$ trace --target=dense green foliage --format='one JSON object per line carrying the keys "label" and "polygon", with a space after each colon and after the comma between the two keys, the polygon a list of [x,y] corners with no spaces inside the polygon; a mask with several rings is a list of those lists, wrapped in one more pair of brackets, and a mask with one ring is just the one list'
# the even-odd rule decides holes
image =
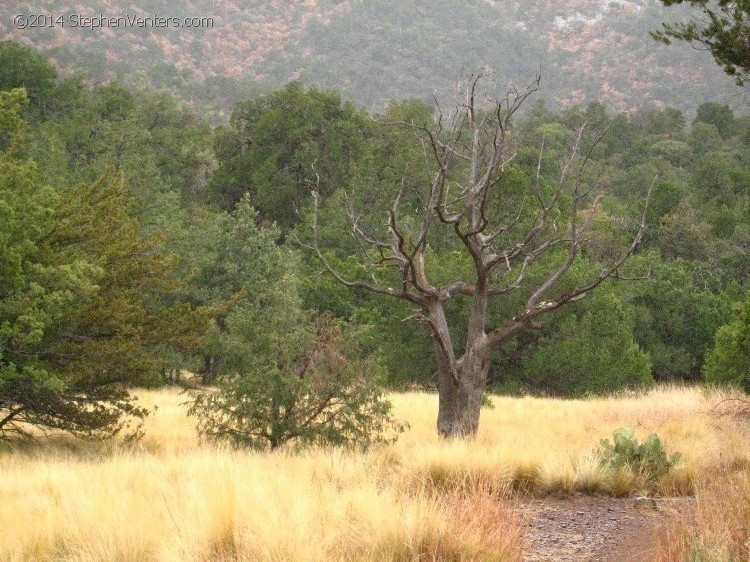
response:
{"label": "dense green foliage", "polygon": [[0,41],[0,90],[11,90],[15,88],[24,88],[31,103],[36,108],[42,111],[51,100],[51,95],[55,87],[55,79],[57,75],[55,68],[44,59],[39,53],[32,49],[11,41]]}
{"label": "dense green foliage", "polygon": [[721,384],[728,384],[742,389],[746,392],[750,392],[750,298],[737,306],[736,320],[720,328],[716,334],[716,346],[708,356],[705,363],[704,370],[705,378],[708,383]]}
{"label": "dense green foliage", "polygon": [[164,299],[170,292],[164,277],[170,269],[170,259],[156,251],[155,242],[143,235],[137,219],[130,214],[130,199],[125,192],[122,177],[109,170],[94,182],[56,189],[41,183],[34,160],[24,155],[19,108],[26,98],[24,89],[0,93],[3,126],[9,124],[13,142],[0,156],[0,194],[2,222],[0,336],[0,437],[16,434],[31,435],[35,428],[65,430],[84,437],[108,436],[120,430],[127,415],[141,417],[146,413],[135,405],[125,386],[152,381],[166,364],[161,350],[166,346],[189,347],[198,317],[187,306]]}
{"label": "dense green foliage", "polygon": [[634,329],[636,338],[650,355],[654,377],[658,380],[698,380],[705,353],[710,348],[717,329],[728,320],[730,313],[730,303],[726,295],[718,294],[701,287],[694,277],[691,264],[681,259],[675,259],[669,264],[656,263],[652,270],[652,279],[634,288],[632,302],[636,316]]}
{"label": "dense green foliage", "polygon": [[245,196],[232,215],[225,215],[226,226],[221,236],[221,253],[213,272],[213,286],[228,285],[239,292],[232,307],[211,329],[210,348],[218,389],[192,391],[189,414],[198,417],[198,433],[213,440],[226,440],[233,444],[274,449],[286,443],[364,446],[386,438],[385,433],[391,428],[390,405],[382,391],[382,370],[375,356],[358,349],[358,333],[363,329],[336,322],[329,314],[313,320],[304,310],[297,289],[298,260],[295,251],[275,244],[278,233],[274,227],[258,228],[255,224],[258,217]]}
{"label": "dense green foliage", "polygon": [[355,109],[352,103],[344,103],[336,92],[313,89],[305,90],[300,82],[292,82],[284,89],[258,99],[239,103],[233,112],[229,127],[221,130],[217,136],[215,148],[219,163],[208,188],[211,199],[224,209],[230,210],[246,194],[250,195],[254,205],[267,219],[287,228],[296,221],[296,211],[309,193],[310,183],[318,173],[322,185],[346,188],[350,183],[358,162],[364,158],[365,129],[369,126],[364,113]]}
{"label": "dense green foliage", "polygon": [[[433,107],[420,101],[393,102],[377,116],[342,100],[339,94],[294,82],[279,91],[238,104],[228,125],[213,127],[167,92],[134,90],[115,82],[97,86],[76,75],[57,78],[54,68],[32,50],[2,41],[0,81],[0,436],[35,433],[34,426],[94,437],[116,434],[129,415],[142,416],[127,388],[137,385],[161,385],[193,372],[219,390],[195,393],[194,408],[206,435],[243,434],[232,441],[274,447],[286,440],[304,442],[367,440],[388,426],[388,404],[383,400],[381,381],[392,388],[435,387],[433,343],[412,306],[344,287],[323,270],[319,261],[296,241],[310,239],[310,188],[321,191],[319,235],[329,259],[349,279],[368,276],[349,219],[371,232],[384,231],[393,197],[402,189],[401,219],[410,235],[418,231],[423,188],[430,175],[416,130],[395,122],[434,126]],[[532,220],[527,186],[538,181],[544,194],[550,193],[577,129],[585,122],[592,134],[608,129],[591,153],[588,167],[602,198],[585,211],[592,224],[592,242],[576,259],[563,291],[612,260],[613,248],[632,238],[645,192],[655,184],[644,239],[623,275],[587,299],[548,315],[541,326],[509,341],[492,360],[490,383],[496,390],[573,396],[647,386],[655,380],[701,381],[748,388],[748,288],[750,269],[750,117],[735,115],[728,106],[711,102],[700,105],[691,124],[678,109],[649,107],[616,115],[600,102],[556,112],[537,101],[511,123],[515,156],[502,178],[503,197],[487,202],[492,214],[507,222]],[[472,281],[471,264],[450,230],[431,241],[425,265],[432,279]],[[456,347],[463,346],[465,296],[457,295],[446,308]],[[490,306],[488,321],[510,317],[527,296],[525,287]],[[552,255],[527,277],[531,284],[560,257]]]}
{"label": "dense green foliage", "polygon": [[[225,376],[221,378],[216,389],[191,391],[189,414],[198,417],[198,433],[211,440],[227,441],[233,445],[275,449],[285,444],[363,447],[395,437],[401,428],[391,417],[391,405],[383,393],[381,369],[373,358],[357,358],[349,325],[339,326],[328,317],[319,317],[314,323],[289,301],[290,295],[278,293],[276,304],[268,302],[270,295],[264,295],[263,306],[238,307],[227,321]],[[280,284],[276,291],[289,291],[290,287]]]}
{"label": "dense green foliage", "polygon": [[622,305],[614,294],[592,297],[595,301],[580,315],[573,313],[561,322],[551,337],[541,338],[535,351],[523,365],[524,382],[532,388],[538,388],[559,396],[574,396],[589,393],[605,393],[615,389],[648,387],[653,381],[648,355],[640,349],[633,334],[633,319],[626,314]]}

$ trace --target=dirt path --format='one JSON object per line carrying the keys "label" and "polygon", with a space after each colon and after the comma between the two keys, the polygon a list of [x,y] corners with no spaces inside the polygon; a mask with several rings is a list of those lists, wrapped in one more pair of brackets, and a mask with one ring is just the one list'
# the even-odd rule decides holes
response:
{"label": "dirt path", "polygon": [[517,507],[527,519],[526,528],[527,545],[524,558],[525,562],[646,562],[653,561],[656,547],[656,527],[677,512],[692,508],[694,502],[691,498],[661,499],[625,499],[586,497],[563,499],[546,498],[519,501]]}

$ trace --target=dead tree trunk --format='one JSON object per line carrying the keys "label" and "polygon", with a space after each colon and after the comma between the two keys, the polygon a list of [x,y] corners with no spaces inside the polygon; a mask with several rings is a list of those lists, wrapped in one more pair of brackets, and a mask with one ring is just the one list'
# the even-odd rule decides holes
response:
{"label": "dead tree trunk", "polygon": [[439,398],[439,408],[437,426],[439,434],[446,437],[465,436],[475,436],[478,426],[481,405],[489,367],[489,357],[486,344],[487,339],[482,329],[477,338],[471,337],[472,343],[466,347],[471,349],[457,362],[447,346],[452,345],[442,303],[434,303],[431,307],[429,318],[435,352],[437,367],[437,382]]}
{"label": "dead tree trunk", "polygon": [[444,437],[474,436],[478,429],[481,406],[487,378],[488,362],[483,365],[474,365],[460,368],[458,380],[454,378],[439,366],[438,371],[438,388],[439,404],[437,425],[438,433]]}
{"label": "dead tree trunk", "polygon": [[[402,186],[389,211],[386,236],[371,235],[353,209],[348,210],[354,234],[366,249],[361,256],[372,269],[371,281],[346,279],[330,262],[319,247],[317,183],[313,191],[312,242],[302,244],[314,251],[326,269],[342,284],[406,300],[422,311],[414,316],[429,324],[435,351],[439,405],[437,430],[444,437],[471,437],[477,433],[483,393],[487,380],[491,354],[515,335],[540,326],[538,317],[587,296],[603,281],[616,275],[642,238],[651,188],[646,199],[637,233],[619,257],[585,283],[564,292],[554,291],[580,254],[593,213],[602,194],[598,175],[592,179],[583,172],[595,143],[584,153],[581,148],[582,128],[572,142],[570,154],[561,164],[559,180],[552,190],[541,187],[542,142],[536,176],[526,187],[533,209],[518,208],[502,217],[489,216],[490,201],[502,201],[503,194],[493,194],[513,157],[509,134],[511,117],[538,86],[539,78],[525,91],[513,90],[504,98],[482,111],[477,107],[478,85],[483,75],[477,73],[468,84],[465,101],[456,108],[449,127],[443,126],[444,115],[438,111],[434,126],[399,123],[414,130],[421,139],[426,159],[435,165],[425,191],[422,213],[419,222],[400,220]],[[437,286],[429,281],[425,268],[429,238],[436,230],[444,235],[449,228],[472,260],[474,282],[456,281]],[[469,298],[464,349],[456,351],[443,305],[458,294]],[[516,315],[488,328],[487,311],[489,300],[521,290],[528,296]],[[543,276],[532,286],[526,286],[529,270],[540,262],[542,257],[547,258]],[[385,282],[377,279],[375,273],[384,271]],[[448,194],[450,188],[458,186],[458,193]],[[562,194],[567,195],[566,205],[561,205]],[[551,256],[559,256],[550,266]]]}

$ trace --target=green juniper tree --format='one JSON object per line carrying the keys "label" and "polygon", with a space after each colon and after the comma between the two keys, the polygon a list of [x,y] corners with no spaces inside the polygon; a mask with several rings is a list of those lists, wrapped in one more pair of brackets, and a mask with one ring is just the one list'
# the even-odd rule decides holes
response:
{"label": "green juniper tree", "polygon": [[172,259],[155,251],[154,241],[143,237],[138,221],[129,214],[130,200],[125,191],[122,176],[109,172],[98,180],[68,189],[47,187],[38,179],[36,162],[24,155],[22,140],[23,123],[18,114],[26,99],[24,89],[0,93],[0,124],[14,138],[8,149],[0,153],[0,295],[0,438],[35,435],[40,431],[61,430],[92,439],[112,436],[121,430],[129,418],[141,418],[146,412],[135,403],[126,386],[155,380],[164,366],[162,351],[168,346],[188,347],[203,317],[188,306],[168,299],[168,274]]}
{"label": "green juniper tree", "polygon": [[206,351],[212,358],[211,380],[216,386],[191,391],[189,414],[198,417],[198,433],[210,439],[227,441],[234,445],[275,449],[287,443],[295,445],[323,444],[362,446],[388,438],[394,426],[390,411],[391,407],[382,390],[383,370],[376,355],[361,347],[360,328],[325,315],[314,318],[304,309],[298,292],[299,262],[295,251],[277,243],[280,233],[274,226],[258,227],[259,216],[245,196],[238,204],[234,213],[222,216],[222,231],[218,238],[221,251],[215,254],[213,263],[207,263],[199,278],[209,277],[215,295],[230,301],[230,307],[217,317],[206,339]]}
{"label": "green juniper tree", "polygon": [[707,383],[732,385],[742,389],[746,392],[750,392],[750,299],[747,299],[737,307],[735,320],[719,329],[716,334],[716,345],[708,355],[703,370]]}

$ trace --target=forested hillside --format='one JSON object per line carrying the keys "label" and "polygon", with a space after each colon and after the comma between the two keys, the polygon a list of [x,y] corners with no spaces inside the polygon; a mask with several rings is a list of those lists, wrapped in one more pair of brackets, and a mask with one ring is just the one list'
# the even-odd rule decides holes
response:
{"label": "forested hillside", "polygon": [[[254,3],[251,7],[229,0],[183,0],[171,4],[168,10],[156,2],[123,3],[99,0],[74,7],[60,0],[45,3],[20,1],[0,5],[0,32],[4,36],[38,48],[65,70],[83,70],[98,80],[115,79],[131,86],[140,85],[169,89],[219,118],[228,116],[235,102],[281,86],[293,78],[339,91],[346,98],[381,111],[390,100],[446,98],[455,93],[455,80],[482,66],[494,70],[499,89],[511,82],[526,84],[539,71],[543,77],[542,96],[556,109],[599,100],[615,110],[631,110],[652,103],[692,112],[698,104],[710,98],[738,109],[744,102],[730,79],[717,69],[706,52],[658,45],[649,35],[663,21],[678,21],[689,12],[649,0],[619,1],[581,0],[566,2],[472,0],[468,2],[453,0],[436,4],[420,0],[376,2],[320,0]],[[129,15],[211,19],[191,28],[136,26],[86,28],[71,22],[82,15],[88,17]],[[42,26],[19,28],[15,15],[47,14]]]}

